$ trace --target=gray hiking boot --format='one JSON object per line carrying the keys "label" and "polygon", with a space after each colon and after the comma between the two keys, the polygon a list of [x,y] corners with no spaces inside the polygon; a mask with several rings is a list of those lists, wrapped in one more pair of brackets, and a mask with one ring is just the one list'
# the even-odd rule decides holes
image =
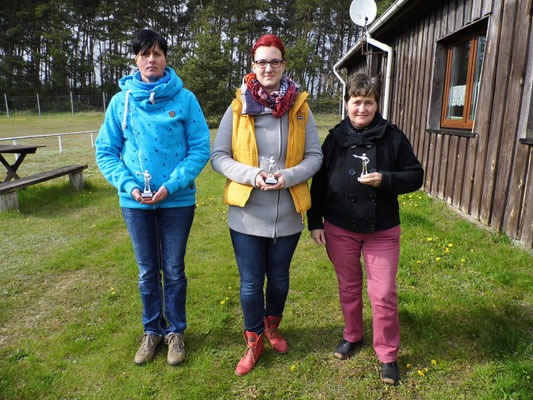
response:
{"label": "gray hiking boot", "polygon": [[141,345],[135,356],[134,360],[135,364],[140,365],[144,364],[149,361],[151,361],[154,357],[157,347],[161,341],[161,337],[160,337],[146,333],[137,339],[140,343],[141,341]]}
{"label": "gray hiking boot", "polygon": [[184,361],[186,353],[183,338],[183,334],[170,333],[166,338],[165,342],[168,346],[168,351],[167,362],[169,365],[176,366],[180,365]]}

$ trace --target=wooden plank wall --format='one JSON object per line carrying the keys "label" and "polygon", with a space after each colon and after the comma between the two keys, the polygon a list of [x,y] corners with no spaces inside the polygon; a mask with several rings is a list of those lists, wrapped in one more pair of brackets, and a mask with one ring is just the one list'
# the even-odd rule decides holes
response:
{"label": "wooden plank wall", "polygon": [[[533,249],[533,146],[519,143],[522,132],[518,131],[520,115],[522,100],[523,92],[527,63],[533,54],[528,53],[533,37],[531,15],[532,0],[445,0],[414,25],[404,27],[389,45],[395,49],[392,100],[389,119],[406,133],[425,169],[424,190],[496,230],[502,230],[528,247]],[[426,133],[436,46],[436,41],[487,15],[490,15],[487,36],[487,43],[476,119],[473,131],[478,134],[475,138],[430,133]],[[379,40],[379,31],[374,37]]]}

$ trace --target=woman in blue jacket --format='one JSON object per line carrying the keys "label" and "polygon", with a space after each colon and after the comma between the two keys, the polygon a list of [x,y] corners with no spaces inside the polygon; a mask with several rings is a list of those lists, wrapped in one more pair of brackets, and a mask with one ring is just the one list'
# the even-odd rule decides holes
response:
{"label": "woman in blue jacket", "polygon": [[[96,142],[96,159],[102,174],[118,191],[122,212],[132,241],[139,270],[138,284],[143,305],[142,320],[145,334],[140,338],[141,345],[135,357],[135,364],[143,364],[152,359],[160,342],[163,338],[169,347],[167,360],[170,365],[180,365],[185,357],[183,334],[186,328],[186,315],[185,308],[187,283],[184,261],[187,240],[194,216],[196,187],[194,181],[210,157],[209,132],[201,107],[193,94],[184,88],[181,80],[172,69],[166,66],[167,42],[162,36],[150,30],[143,30],[133,39],[132,48],[139,71],[121,79],[119,83],[121,91],[112,98]],[[161,273],[164,280],[164,289],[161,283]]]}

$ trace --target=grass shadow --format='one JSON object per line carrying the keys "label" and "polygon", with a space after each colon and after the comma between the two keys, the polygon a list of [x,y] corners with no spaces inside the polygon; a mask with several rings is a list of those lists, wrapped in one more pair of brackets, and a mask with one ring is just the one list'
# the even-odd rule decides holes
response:
{"label": "grass shadow", "polygon": [[85,186],[80,190],[73,190],[70,185],[67,178],[66,181],[54,183],[36,185],[18,191],[20,212],[25,215],[32,215],[47,218],[53,218],[59,215],[68,215],[73,214],[77,211],[97,202],[107,202],[111,196],[115,200],[116,194],[116,190],[109,185],[100,185],[88,180],[85,181]]}
{"label": "grass shadow", "polygon": [[465,357],[487,361],[500,361],[507,357],[525,356],[528,351],[531,358],[531,328],[533,321],[526,309],[517,304],[503,301],[496,306],[478,305],[472,304],[471,308],[463,307],[454,311],[445,312],[439,311],[430,306],[420,307],[416,310],[400,309],[400,321],[402,330],[403,342],[408,346],[413,346],[414,351],[418,352],[415,357],[419,359],[440,357],[452,360]]}

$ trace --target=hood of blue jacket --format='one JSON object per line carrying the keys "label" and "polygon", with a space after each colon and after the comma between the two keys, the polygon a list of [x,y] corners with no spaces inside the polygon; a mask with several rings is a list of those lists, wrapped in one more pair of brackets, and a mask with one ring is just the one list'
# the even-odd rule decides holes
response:
{"label": "hood of blue jacket", "polygon": [[124,91],[130,91],[129,95],[136,102],[136,106],[143,108],[150,106],[153,106],[150,97],[153,91],[154,95],[153,97],[155,104],[163,103],[173,98],[183,87],[183,82],[177,75],[173,69],[169,67],[165,67],[165,77],[168,77],[168,81],[161,84],[157,84],[151,89],[146,90],[146,85],[135,76],[135,74],[123,77],[119,82],[119,87]]}

